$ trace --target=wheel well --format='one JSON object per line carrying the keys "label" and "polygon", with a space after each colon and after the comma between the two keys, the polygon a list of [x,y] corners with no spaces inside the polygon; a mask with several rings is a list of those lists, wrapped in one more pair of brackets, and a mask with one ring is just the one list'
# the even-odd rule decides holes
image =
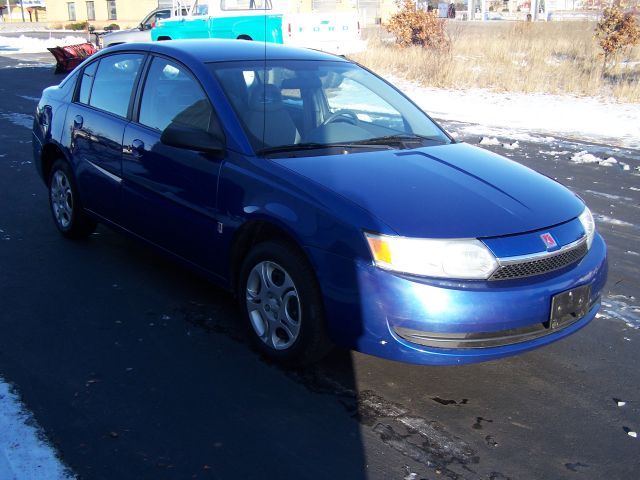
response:
{"label": "wheel well", "polygon": [[50,175],[51,169],[54,163],[58,159],[65,158],[61,150],[56,145],[50,144],[46,144],[43,148],[40,161],[41,161],[42,175],[45,182],[47,184]]}
{"label": "wheel well", "polygon": [[243,34],[237,37],[238,40],[247,40],[251,41],[252,39],[249,35]]}
{"label": "wheel well", "polygon": [[239,231],[237,232],[232,246],[230,260],[230,286],[235,293],[242,263],[247,254],[253,246],[259,243],[270,240],[276,240],[284,243],[298,250],[307,258],[306,254],[291,235],[281,228],[271,223],[264,221],[251,221],[241,227]]}
{"label": "wheel well", "polygon": [[159,36],[157,40],[158,41],[166,41],[171,40],[171,37],[167,36]]}

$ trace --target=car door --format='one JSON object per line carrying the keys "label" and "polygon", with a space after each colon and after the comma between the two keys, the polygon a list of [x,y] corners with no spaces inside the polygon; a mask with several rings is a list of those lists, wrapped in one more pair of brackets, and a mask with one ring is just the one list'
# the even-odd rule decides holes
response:
{"label": "car door", "polygon": [[68,132],[70,132],[69,147],[84,208],[116,223],[119,221],[122,150],[122,142],[125,126],[129,123],[128,116],[132,96],[144,58],[144,54],[124,53],[104,57],[88,65],[83,72],[74,102],[69,107],[66,118]]}
{"label": "car door", "polygon": [[218,177],[222,160],[202,152],[165,145],[160,140],[162,131],[172,122],[206,131],[220,131],[212,105],[199,83],[186,67],[163,57],[155,57],[150,63],[144,84],[139,95],[139,107],[135,121],[126,126],[123,144],[123,200],[125,207],[126,228],[153,243],[210,271],[220,271],[220,260],[216,253],[216,245],[218,241],[216,200]]}

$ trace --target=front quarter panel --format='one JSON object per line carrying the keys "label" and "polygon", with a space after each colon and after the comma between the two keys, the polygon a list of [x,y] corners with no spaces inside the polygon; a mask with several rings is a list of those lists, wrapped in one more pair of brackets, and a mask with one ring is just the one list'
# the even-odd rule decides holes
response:
{"label": "front quarter panel", "polygon": [[361,229],[391,232],[389,228],[358,206],[266,159],[236,155],[232,156],[222,167],[219,189],[219,211],[226,227],[225,242],[229,250],[236,232],[244,225],[252,221],[261,221],[270,223],[284,231],[297,242],[301,248],[315,247],[348,258],[359,258],[368,259],[369,254]]}

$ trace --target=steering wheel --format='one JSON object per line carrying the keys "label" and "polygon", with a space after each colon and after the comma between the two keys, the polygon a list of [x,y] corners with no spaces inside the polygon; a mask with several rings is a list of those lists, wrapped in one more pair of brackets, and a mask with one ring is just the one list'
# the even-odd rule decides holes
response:
{"label": "steering wheel", "polygon": [[341,109],[331,114],[322,122],[322,126],[328,125],[329,123],[342,121],[356,125],[359,123],[359,120],[356,113],[354,111],[345,109]]}

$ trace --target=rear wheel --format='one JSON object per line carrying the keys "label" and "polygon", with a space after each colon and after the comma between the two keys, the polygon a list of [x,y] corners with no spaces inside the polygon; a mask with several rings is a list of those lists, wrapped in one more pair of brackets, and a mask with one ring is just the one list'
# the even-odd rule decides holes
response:
{"label": "rear wheel", "polygon": [[49,198],[52,215],[55,223],[59,231],[65,236],[69,238],[82,238],[86,237],[95,231],[97,224],[83,212],[73,174],[70,167],[66,161],[60,159],[55,161],[51,169],[49,180]]}
{"label": "rear wheel", "polygon": [[252,249],[244,262],[241,270],[238,295],[241,308],[245,317],[251,337],[258,348],[269,357],[288,364],[304,365],[318,360],[327,354],[331,346],[327,336],[320,293],[314,273],[305,257],[295,248],[291,246],[269,241],[259,244]]}

